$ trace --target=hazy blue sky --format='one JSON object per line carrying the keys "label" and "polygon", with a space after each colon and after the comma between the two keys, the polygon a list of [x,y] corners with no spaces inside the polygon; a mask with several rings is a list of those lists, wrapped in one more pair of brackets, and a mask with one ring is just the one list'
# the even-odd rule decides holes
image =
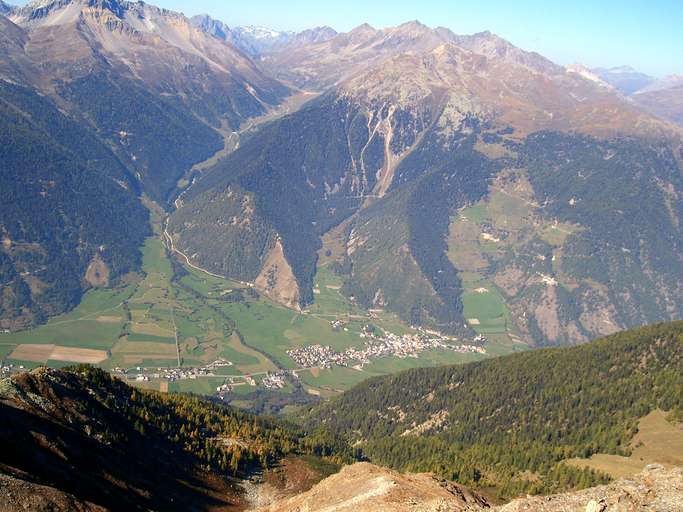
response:
{"label": "hazy blue sky", "polygon": [[676,73],[683,74],[683,0],[466,0],[230,0],[149,0],[154,4],[183,12],[187,15],[207,13],[229,25],[257,24],[279,29],[301,29],[325,24],[343,32],[365,22],[379,28],[417,19],[430,26],[444,26],[462,34],[490,30],[525,49],[537,51],[561,64],[580,62],[593,67],[629,64],[643,71],[657,75]]}

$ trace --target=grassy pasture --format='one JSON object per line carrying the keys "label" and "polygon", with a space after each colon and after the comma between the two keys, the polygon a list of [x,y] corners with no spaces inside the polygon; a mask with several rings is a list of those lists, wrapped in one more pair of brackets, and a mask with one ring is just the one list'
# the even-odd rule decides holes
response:
{"label": "grassy pasture", "polygon": [[244,345],[237,334],[233,333],[230,337],[227,345],[224,345],[221,355],[235,364],[242,373],[253,373],[267,371],[275,371],[277,368],[271,361],[260,353]]}
{"label": "grassy pasture", "polygon": [[615,478],[619,478],[632,476],[642,471],[646,465],[653,463],[659,463],[670,466],[683,466],[683,424],[674,424],[667,421],[665,412],[656,410],[639,420],[639,430],[631,444],[632,452],[630,456],[626,457],[608,454],[597,454],[588,459],[571,459],[566,462],[579,467],[586,467],[604,472]]}
{"label": "grassy pasture", "polygon": [[309,371],[300,373],[302,381],[312,387],[325,389],[335,392],[346,389],[353,386],[374,375],[375,374],[344,367],[334,366],[329,369],[321,369],[314,373]]}
{"label": "grassy pasture", "polygon": [[99,349],[108,349],[112,347],[118,338],[123,324],[123,320],[119,323],[104,322],[83,318],[82,319],[51,323],[29,330],[0,336],[0,343],[31,344],[47,344]]}
{"label": "grassy pasture", "polygon": [[8,343],[0,343],[0,359],[4,358],[9,354],[15,349],[17,345],[16,344]]}
{"label": "grassy pasture", "polygon": [[169,392],[179,392],[211,395],[215,393],[217,387],[221,385],[225,382],[225,378],[219,377],[213,377],[209,378],[187,379],[176,381],[169,383]]}

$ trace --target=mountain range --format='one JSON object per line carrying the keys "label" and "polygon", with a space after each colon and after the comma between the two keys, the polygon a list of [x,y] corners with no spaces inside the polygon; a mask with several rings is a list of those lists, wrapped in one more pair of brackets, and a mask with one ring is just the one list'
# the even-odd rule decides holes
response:
{"label": "mountain range", "polygon": [[[415,21],[379,29],[365,24],[343,34],[325,26],[299,32],[232,26],[206,15],[191,17],[142,2],[119,0],[37,0],[16,8],[0,0],[0,497],[0,511],[27,508],[38,510],[470,510],[678,510],[683,505],[681,463],[683,400],[683,80],[678,75],[657,79],[630,68],[564,67],[489,32],[461,35]],[[256,416],[239,408],[283,413],[279,418]]]}
{"label": "mountain range", "polygon": [[212,35],[235,46],[251,57],[257,59],[269,53],[286,47],[288,48],[321,42],[332,38],[338,34],[335,30],[327,26],[318,27],[299,32],[285,31],[277,31],[264,27],[255,26],[235,27],[231,28],[222,22],[214,19],[205,14],[191,17],[192,24]]}
{"label": "mountain range", "polygon": [[[629,216],[627,196],[650,189],[655,204],[667,202],[657,182],[671,183],[674,196],[679,195],[680,130],[644,112],[610,88],[561,67],[536,54],[525,52],[490,33],[460,36],[413,22],[380,31],[366,25],[319,43],[270,54],[264,65],[277,77],[320,94],[297,112],[271,123],[217,165],[183,196],[181,206],[170,216],[169,231],[176,245],[198,265],[218,274],[256,283],[262,292],[283,303],[304,308],[314,300],[313,283],[319,251],[328,251],[330,237],[346,246],[336,254],[336,267],[345,282],[345,292],[367,308],[385,308],[398,313],[407,321],[453,332],[468,331],[463,321],[463,275],[477,274],[502,290],[519,330],[539,343],[573,343],[613,332],[621,327],[659,319],[670,300],[674,311],[680,307],[678,274],[650,281],[659,272],[680,272],[677,251],[668,252],[667,261],[651,272],[653,261],[630,245],[637,240],[645,247],[673,245],[677,236],[664,235],[670,242],[651,238],[669,230],[636,225],[652,216]],[[499,212],[479,223],[467,244],[457,239],[459,212],[476,203]],[[500,209],[500,194],[516,203],[517,226]],[[602,228],[629,219],[622,241]],[[676,229],[678,214],[670,209],[656,223]],[[539,234],[548,228],[561,232],[553,241]],[[286,203],[272,200],[280,189],[289,191]],[[497,240],[495,246],[483,251],[481,237]],[[617,276],[629,275],[629,282],[617,285]],[[615,208],[605,210],[605,191]]]}
{"label": "mountain range", "polygon": [[[139,269],[140,259],[138,248],[149,230],[147,213],[140,200],[141,194],[163,204],[176,188],[176,182],[196,163],[204,160],[223,147],[223,132],[237,127],[246,118],[264,113],[289,93],[287,87],[263,74],[250,59],[235,48],[196,28],[184,16],[141,3],[76,1],[35,2],[9,12],[10,18],[0,17],[0,43],[3,96],[3,160],[17,163],[3,167],[2,238],[3,293],[0,306],[3,327],[20,328],[75,306],[86,288],[115,282],[129,271]],[[87,271],[93,263],[103,277],[90,279]],[[42,140],[52,148],[35,145],[31,138]],[[27,147],[33,147],[31,160],[26,158]],[[27,125],[24,131],[14,118]]]}
{"label": "mountain range", "polygon": [[[482,320],[465,307],[473,293],[495,293],[502,302],[507,333],[536,345],[577,343],[633,325],[678,318],[683,308],[683,267],[681,259],[681,128],[676,106],[681,93],[675,78],[661,84],[628,69],[592,70],[558,65],[536,53],[525,51],[489,32],[465,36],[413,22],[380,30],[364,24],[344,34],[325,26],[299,33],[226,25],[205,15],[193,18],[143,3],[114,0],[42,0],[17,8],[3,7],[0,28],[4,156],[3,191],[12,191],[2,207],[2,293],[0,317],[3,328],[20,329],[75,306],[85,289],[119,283],[141,267],[137,248],[149,233],[146,205],[150,199],[168,213],[167,236],[190,263],[216,274],[252,284],[258,292],[295,310],[305,310],[315,301],[314,280],[323,256],[343,282],[342,293],[361,307],[395,312],[407,323],[471,337]],[[52,237],[47,218],[63,227],[64,236]],[[34,146],[33,162],[18,157]],[[52,147],[35,146],[35,137]]]}
{"label": "mountain range", "polygon": [[617,68],[605,69],[597,69],[593,70],[597,76],[627,96],[637,105],[649,112],[679,125],[683,125],[683,107],[681,99],[683,88],[683,76],[677,75],[670,75],[658,79],[636,71],[628,66],[622,66]]}

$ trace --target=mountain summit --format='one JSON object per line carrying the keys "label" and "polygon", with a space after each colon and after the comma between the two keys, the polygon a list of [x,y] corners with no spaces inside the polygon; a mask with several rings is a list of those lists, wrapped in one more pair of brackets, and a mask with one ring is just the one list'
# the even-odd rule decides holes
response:
{"label": "mountain summit", "polygon": [[[597,184],[618,171],[625,191],[644,178],[638,168],[648,158],[648,171],[678,185],[676,152],[660,152],[648,144],[651,138],[676,146],[681,134],[675,127],[646,113],[586,70],[567,70],[534,53],[527,52],[488,32],[463,37],[412,22],[381,31],[365,25],[326,41],[270,53],[261,63],[279,78],[322,94],[296,112],[272,123],[213,168],[184,197],[182,206],[170,217],[169,232],[184,253],[193,255],[193,263],[214,273],[253,283],[266,295],[291,307],[305,308],[314,300],[313,283],[318,253],[328,231],[337,225],[344,248],[337,261],[347,294],[367,308],[388,308],[410,323],[463,333],[470,327],[463,315],[463,276],[474,273],[499,285],[515,311],[515,322],[525,334],[557,343],[585,341],[634,322],[642,303],[635,301],[626,312],[623,300],[605,298],[605,277],[625,265],[624,256],[638,253],[628,243],[605,243],[603,272],[579,265],[606,216],[629,210],[628,200],[606,215],[591,215],[602,201]],[[493,225],[489,217],[468,236],[477,260],[458,255],[457,213],[499,191],[523,204],[533,222],[520,223],[514,236],[502,213]],[[548,239],[531,226],[560,225],[567,236]],[[275,189],[296,191],[288,208],[270,200]],[[678,273],[680,257],[670,252],[670,265],[655,264],[661,271]],[[534,263],[518,261],[518,249],[536,254]],[[478,240],[496,240],[496,251],[484,252]],[[626,151],[628,136],[643,142],[637,151]],[[678,230],[678,212],[662,222]],[[221,217],[220,227],[192,219]],[[661,232],[641,227],[636,231],[658,239]],[[570,180],[576,197],[559,194]],[[592,175],[579,170],[590,154]],[[598,312],[589,305],[595,299],[605,307]],[[232,251],[217,250],[216,239]],[[556,287],[561,274],[568,287]],[[675,285],[670,292],[683,300]],[[395,275],[411,276],[396,283]],[[488,286],[473,286],[471,290],[492,289]],[[535,309],[540,299],[547,307]]]}
{"label": "mountain summit", "polygon": [[194,25],[215,37],[229,42],[253,58],[258,59],[263,55],[289,47],[300,46],[325,41],[337,35],[336,31],[330,27],[325,26],[308,29],[298,33],[291,31],[276,31],[266,27],[250,26],[238,26],[230,29],[225,24],[206,15],[194,16],[191,21]]}

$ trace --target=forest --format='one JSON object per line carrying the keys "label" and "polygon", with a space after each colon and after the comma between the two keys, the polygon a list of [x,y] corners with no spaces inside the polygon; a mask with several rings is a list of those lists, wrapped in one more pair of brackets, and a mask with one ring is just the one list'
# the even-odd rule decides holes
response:
{"label": "forest", "polygon": [[344,441],[317,429],[307,432],[282,420],[259,417],[233,409],[221,403],[189,395],[170,395],[133,388],[101,369],[80,365],[59,370],[42,368],[0,380],[0,447],[0,468],[5,478],[26,479],[29,474],[31,485],[47,485],[112,510],[204,510],[222,504],[235,504],[241,491],[237,483],[278,464],[284,457],[333,472],[342,463],[352,462],[355,453]]}
{"label": "forest", "polygon": [[370,379],[327,403],[312,407],[305,418],[305,425],[322,425],[361,448],[371,461],[407,471],[432,471],[468,485],[497,488],[501,496],[508,497],[524,492],[544,493],[589,486],[605,480],[605,476],[561,463],[571,457],[587,457],[596,453],[628,454],[630,441],[636,432],[638,419],[659,408],[679,417],[683,408],[683,321],[629,330],[579,347],[537,350],[460,366],[410,370],[399,374]]}
{"label": "forest", "polygon": [[0,82],[0,230],[0,288],[0,322],[4,319],[8,327],[24,327],[69,309],[77,304],[87,284],[83,278],[89,264],[96,255],[108,266],[110,282],[115,282],[118,277],[140,266],[139,248],[149,231],[148,213],[138,199],[138,184],[107,146],[78,124],[60,112],[52,102],[29,89],[6,82]]}

